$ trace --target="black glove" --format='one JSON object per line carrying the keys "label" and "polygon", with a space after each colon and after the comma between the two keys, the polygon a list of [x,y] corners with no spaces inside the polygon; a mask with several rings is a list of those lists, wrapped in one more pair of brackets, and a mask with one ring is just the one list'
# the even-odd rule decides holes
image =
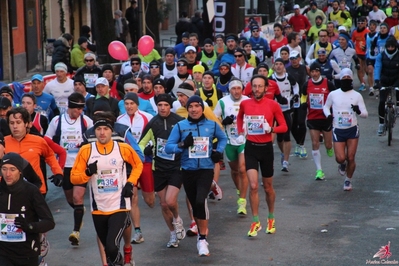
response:
{"label": "black glove", "polygon": [[375,83],[373,87],[373,88],[377,90],[381,89],[381,85],[379,80],[375,80],[374,83]]}
{"label": "black glove", "polygon": [[25,232],[28,232],[33,230],[33,226],[25,220],[27,219],[21,216],[17,216],[19,217],[15,217],[14,223],[16,227],[21,229]]}
{"label": "black glove", "polygon": [[181,148],[190,148],[188,147],[193,146],[194,142],[193,135],[192,137],[192,132],[190,132],[184,140],[178,144],[178,147]]}
{"label": "black glove", "polygon": [[374,49],[371,49],[370,51],[370,55],[373,56],[375,56],[375,52]]}
{"label": "black glove", "polygon": [[213,105],[213,101],[209,99],[208,98],[205,102],[207,103],[209,107],[212,107]]}
{"label": "black glove", "polygon": [[288,99],[284,97],[281,96],[280,100],[278,102],[283,105],[286,105],[288,103]]}
{"label": "black glove", "polygon": [[333,120],[333,116],[331,115],[330,114],[327,118],[328,124],[332,124]]}
{"label": "black glove", "polygon": [[356,70],[360,70],[360,65],[358,64],[355,66]]}
{"label": "black glove", "polygon": [[307,103],[302,103],[300,106],[301,109],[305,111],[307,111],[308,105]]}
{"label": "black glove", "polygon": [[50,177],[49,176],[49,180],[51,180],[52,184],[53,182],[55,186],[60,187],[62,186],[63,180],[63,175],[59,174],[55,174],[57,175],[54,175]]}
{"label": "black glove", "polygon": [[234,115],[230,115],[223,119],[222,124],[225,125],[229,125],[233,123],[234,121]]}
{"label": "black glove", "polygon": [[128,181],[122,189],[122,196],[125,197],[132,197],[133,195],[133,184],[129,182]]}
{"label": "black glove", "polygon": [[154,146],[150,145],[146,147],[145,147],[144,151],[144,155],[148,156],[152,156],[153,154],[153,147]]}
{"label": "black glove", "polygon": [[96,161],[88,165],[87,166],[86,171],[85,169],[85,174],[88,176],[92,176],[92,175],[97,173],[97,164],[98,160],[96,160]]}
{"label": "black glove", "polygon": [[218,163],[222,157],[222,153],[221,153],[217,151],[212,151],[211,156],[211,158],[214,163]]}
{"label": "black glove", "polygon": [[351,106],[352,110],[358,114],[359,116],[361,113],[361,112],[358,105],[355,105],[351,104]]}

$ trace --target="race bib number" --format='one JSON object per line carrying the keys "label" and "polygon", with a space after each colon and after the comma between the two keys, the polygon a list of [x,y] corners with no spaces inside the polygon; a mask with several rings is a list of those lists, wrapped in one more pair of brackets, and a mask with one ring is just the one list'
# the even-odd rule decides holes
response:
{"label": "race bib number", "polygon": [[90,74],[86,73],[85,75],[84,73],[84,78],[86,82],[86,87],[89,88],[93,88],[95,87],[95,83],[98,78],[98,74]]}
{"label": "race bib number", "polygon": [[309,97],[310,99],[310,108],[313,109],[323,109],[324,103],[324,96],[325,95],[321,94],[310,93]]}
{"label": "race bib number", "polygon": [[157,146],[156,150],[157,154],[156,155],[160,158],[173,161],[175,160],[175,154],[168,154],[165,152],[165,148],[167,140],[159,138],[157,138]]}
{"label": "race bib number", "polygon": [[352,113],[350,112],[340,112],[342,113],[338,113],[338,127],[348,127],[352,126]]}
{"label": "race bib number", "polygon": [[193,137],[194,141],[194,145],[189,148],[189,158],[208,158],[209,156],[209,137]]}
{"label": "race bib number", "polygon": [[99,193],[113,193],[118,191],[118,181],[117,174],[118,170],[117,169],[114,169],[110,170],[100,170],[98,175],[97,184],[97,188]]}
{"label": "race bib number", "polygon": [[264,116],[245,116],[245,121],[248,135],[260,135],[265,134],[265,132],[263,126],[264,120]]}
{"label": "race bib number", "polygon": [[234,124],[230,127],[229,132],[230,136],[233,137],[238,137],[237,125],[235,124]]}
{"label": "race bib number", "polygon": [[257,50],[255,51],[256,53],[257,58],[258,57],[261,62],[263,62],[264,58],[264,51],[262,50]]}
{"label": "race bib number", "polygon": [[1,228],[0,241],[7,242],[25,242],[26,240],[26,236],[25,232],[21,229],[16,227],[14,223],[15,221],[15,217],[17,217],[20,215],[16,214],[8,214],[0,213],[0,224]]}

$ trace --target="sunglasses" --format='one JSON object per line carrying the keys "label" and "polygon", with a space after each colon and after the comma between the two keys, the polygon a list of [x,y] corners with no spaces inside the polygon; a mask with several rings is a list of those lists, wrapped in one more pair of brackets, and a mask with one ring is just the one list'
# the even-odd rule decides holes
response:
{"label": "sunglasses", "polygon": [[234,57],[238,58],[243,56],[243,54],[238,54],[240,55],[234,55]]}
{"label": "sunglasses", "polygon": [[156,65],[154,65],[150,67],[153,69],[156,69],[160,67]]}
{"label": "sunglasses", "polygon": [[140,63],[131,63],[131,65],[140,65]]}
{"label": "sunglasses", "polygon": [[93,62],[95,60],[93,59],[86,59],[85,62]]}
{"label": "sunglasses", "polygon": [[293,60],[295,60],[299,58],[300,57],[291,57],[288,59]]}
{"label": "sunglasses", "polygon": [[180,63],[176,65],[182,67],[184,66],[188,66],[184,63]]}

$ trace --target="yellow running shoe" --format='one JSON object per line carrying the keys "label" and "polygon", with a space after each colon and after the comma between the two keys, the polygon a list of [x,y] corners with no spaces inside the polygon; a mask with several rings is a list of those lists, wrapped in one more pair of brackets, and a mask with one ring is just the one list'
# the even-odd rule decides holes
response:
{"label": "yellow running shoe", "polygon": [[250,229],[248,233],[248,237],[253,237],[257,236],[257,232],[261,230],[262,228],[260,222],[252,222]]}
{"label": "yellow running shoe", "polygon": [[275,219],[273,218],[271,219],[267,219],[267,224],[266,233],[269,234],[274,234],[276,230],[275,227]]}
{"label": "yellow running shoe", "polygon": [[237,213],[239,215],[245,215],[247,214],[246,205],[246,199],[242,198],[239,198],[237,201],[238,206]]}

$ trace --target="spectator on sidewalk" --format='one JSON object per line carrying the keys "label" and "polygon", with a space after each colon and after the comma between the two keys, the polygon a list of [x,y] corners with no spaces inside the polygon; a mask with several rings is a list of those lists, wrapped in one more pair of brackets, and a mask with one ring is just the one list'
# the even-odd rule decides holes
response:
{"label": "spectator on sidewalk", "polygon": [[183,33],[188,32],[190,32],[190,20],[186,11],[182,11],[181,14],[179,21],[176,24],[175,28],[175,32],[177,36],[176,44],[180,44],[182,41],[182,37]]}
{"label": "spectator on sidewalk", "polygon": [[76,70],[79,68],[84,66],[85,65],[84,58],[88,44],[87,38],[82,36],[78,39],[78,43],[74,45],[72,50],[71,53],[71,65],[74,70]]}

